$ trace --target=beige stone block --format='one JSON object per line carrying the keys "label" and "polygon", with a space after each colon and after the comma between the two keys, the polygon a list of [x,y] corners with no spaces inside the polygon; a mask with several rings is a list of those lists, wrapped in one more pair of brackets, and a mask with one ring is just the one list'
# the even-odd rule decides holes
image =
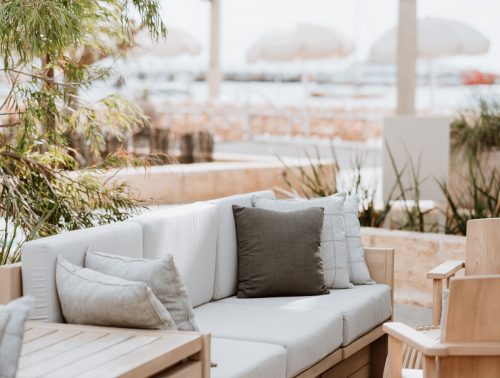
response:
{"label": "beige stone block", "polygon": [[395,303],[431,307],[432,303],[432,281],[426,278],[427,272],[447,260],[456,259],[465,260],[465,237],[432,233],[424,233],[373,228],[362,228],[362,239],[365,247],[389,247],[395,249],[394,275],[395,283]]}

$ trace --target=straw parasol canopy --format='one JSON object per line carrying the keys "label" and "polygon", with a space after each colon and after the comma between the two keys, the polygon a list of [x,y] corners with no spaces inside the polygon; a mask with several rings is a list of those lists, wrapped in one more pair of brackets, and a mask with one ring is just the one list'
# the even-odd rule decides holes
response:
{"label": "straw parasol canopy", "polygon": [[[429,17],[417,20],[417,47],[418,45],[417,57],[421,59],[430,60],[447,57],[462,55],[478,55],[487,53],[489,49],[489,40],[482,34],[474,28],[462,22],[449,19]],[[384,33],[373,45],[370,50],[369,59],[375,62],[391,62],[396,60],[397,48],[397,28],[393,28]]]}
{"label": "straw parasol canopy", "polygon": [[354,49],[354,43],[347,37],[341,33],[332,29],[321,26],[308,24],[300,24],[291,30],[281,30],[268,32],[257,40],[247,52],[247,62],[254,63],[258,61],[275,62],[284,62],[296,60],[314,60],[348,56]]}
{"label": "straw parasol canopy", "polygon": [[137,46],[135,50],[135,54],[152,54],[156,56],[173,57],[183,55],[190,55],[195,56],[200,54],[202,50],[201,43],[195,38],[188,33],[180,29],[174,28],[169,28],[168,33],[165,39],[160,39],[157,41],[152,41],[147,32],[143,30],[138,33],[135,37],[135,42]]}

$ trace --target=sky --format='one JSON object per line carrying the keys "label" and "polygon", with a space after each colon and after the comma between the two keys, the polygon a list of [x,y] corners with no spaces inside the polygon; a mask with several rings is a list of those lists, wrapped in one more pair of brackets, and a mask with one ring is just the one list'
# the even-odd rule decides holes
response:
{"label": "sky", "polygon": [[[345,67],[355,62],[366,61],[370,45],[388,29],[396,26],[398,14],[398,0],[221,0],[221,63],[223,71],[273,69],[277,68],[261,63],[252,66],[245,63],[246,50],[263,34],[271,30],[292,28],[296,23],[312,23],[337,29],[353,39],[356,44],[356,50],[352,56],[341,61],[309,63],[310,67],[333,69]],[[490,49],[488,54],[480,56],[448,58],[437,63],[442,66],[464,68],[476,68],[500,73],[500,0],[417,0],[418,17],[442,17],[455,19],[468,23],[490,39]],[[204,49],[199,57],[169,58],[165,65],[174,68],[184,67],[197,70],[204,69],[208,61],[209,39],[209,12],[210,2],[206,0],[161,0],[163,16],[167,26],[180,28],[188,32],[202,43]],[[298,64],[291,63],[285,69],[292,70],[299,68]]]}

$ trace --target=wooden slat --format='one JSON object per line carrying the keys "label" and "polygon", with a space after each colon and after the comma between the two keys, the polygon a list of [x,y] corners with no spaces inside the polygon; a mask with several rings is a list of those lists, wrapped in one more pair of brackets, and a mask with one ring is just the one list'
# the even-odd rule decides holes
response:
{"label": "wooden slat", "polygon": [[202,366],[202,377],[204,378],[208,378],[210,377],[211,369],[211,336],[212,335],[208,334],[207,335],[203,335],[202,340],[202,350],[200,354],[200,359]]}
{"label": "wooden slat", "polygon": [[441,323],[442,305],[443,285],[443,281],[440,279],[433,279],[433,298],[432,319],[433,326],[437,326]]}
{"label": "wooden slat", "polygon": [[5,304],[21,296],[22,296],[22,287],[21,266],[20,262],[13,264],[9,264],[0,266],[0,304]]}
{"label": "wooden slat", "polygon": [[349,377],[358,370],[364,366],[370,364],[370,352],[369,347],[365,347],[356,353],[332,368],[323,374],[321,378],[345,378]]}
{"label": "wooden slat", "polygon": [[471,220],[467,222],[466,257],[466,275],[477,275],[500,274],[500,218],[483,219]]}
{"label": "wooden slat", "polygon": [[365,257],[366,261],[371,277],[378,283],[383,283],[389,285],[392,289],[394,286],[394,279],[393,275],[394,269],[394,249],[390,248],[365,248]]}
{"label": "wooden slat", "polygon": [[357,339],[350,344],[342,348],[343,354],[343,359],[346,359],[384,335],[383,326],[381,325],[371,331]]}
{"label": "wooden slat", "polygon": [[498,317],[500,313],[500,300],[498,299],[500,291],[500,275],[489,275],[487,276],[479,276],[459,278],[452,280],[450,288],[447,316],[445,321],[442,338],[444,342],[495,342],[500,341],[500,328],[498,325]]}
{"label": "wooden slat", "polygon": [[354,373],[348,378],[369,378],[370,376],[370,365],[365,365]]}
{"label": "wooden slat", "polygon": [[[385,323],[383,326],[384,331],[395,340],[397,340],[427,355],[442,356],[447,354],[445,346],[434,339],[419,332],[403,323],[394,322],[392,323]],[[401,356],[401,364],[403,362]]]}
{"label": "wooden slat", "polygon": [[82,331],[74,330],[63,330],[47,334],[45,336],[38,338],[32,340],[24,343],[21,353],[21,356],[26,356],[30,354],[35,352],[66,340],[76,336],[82,333]]}
{"label": "wooden slat", "polygon": [[198,378],[202,376],[202,365],[200,361],[188,361],[171,369],[166,372],[155,375],[154,378]]}
{"label": "wooden slat", "polygon": [[209,346],[210,336],[194,332],[125,329],[91,326],[29,322],[26,326],[26,337],[23,344],[22,355],[19,366],[18,378],[37,377],[100,377],[117,376],[126,378],[150,376],[162,371],[171,373],[178,370],[167,370],[181,363],[189,363],[179,370],[180,374],[195,374],[197,378],[202,376],[210,378],[210,351]]}
{"label": "wooden slat", "polygon": [[[126,334],[106,334],[101,338],[83,345],[66,353],[62,353],[56,358],[47,360],[39,364],[21,369],[17,378],[37,376],[42,376],[48,374],[52,371],[62,367],[68,366],[82,359],[95,354],[101,353],[106,349],[133,337],[132,335]],[[23,358],[22,356],[20,363],[22,364]]]}
{"label": "wooden slat", "polygon": [[72,337],[61,341],[36,352],[26,355],[20,360],[19,369],[21,369],[48,361],[52,358],[59,359],[62,354],[70,352],[81,346],[105,336],[105,334],[94,332],[83,332]]}
{"label": "wooden slat", "polygon": [[201,340],[196,340],[186,343],[178,338],[172,337],[164,337],[156,340],[142,347],[135,349],[133,353],[125,354],[113,359],[110,359],[93,370],[89,370],[84,374],[78,376],[81,378],[93,378],[98,374],[102,376],[130,378],[149,376],[157,373],[163,370],[165,366],[173,366],[188,356],[201,351]]}
{"label": "wooden slat", "polygon": [[33,340],[44,336],[51,333],[57,332],[57,330],[48,328],[28,328],[27,330],[26,328],[23,338],[23,343],[26,343]]}
{"label": "wooden slat", "polygon": [[74,362],[70,365],[50,372],[47,374],[47,378],[66,377],[73,377],[77,376],[77,371],[79,376],[80,375],[106,363],[109,361],[135,351],[146,345],[156,341],[159,337],[151,336],[137,336],[125,340],[99,353],[92,354],[84,358]]}
{"label": "wooden slat", "polygon": [[452,276],[457,272],[465,267],[465,262],[462,260],[448,260],[434,268],[427,273],[427,279],[445,279]]}
{"label": "wooden slat", "polygon": [[323,359],[307,370],[299,374],[294,378],[314,378],[319,376],[330,368],[336,365],[342,361],[342,350],[338,349]]}
{"label": "wooden slat", "polygon": [[393,337],[389,336],[389,356],[388,360],[389,368],[389,374],[390,378],[401,378],[402,370],[402,357],[403,344],[400,340]]}

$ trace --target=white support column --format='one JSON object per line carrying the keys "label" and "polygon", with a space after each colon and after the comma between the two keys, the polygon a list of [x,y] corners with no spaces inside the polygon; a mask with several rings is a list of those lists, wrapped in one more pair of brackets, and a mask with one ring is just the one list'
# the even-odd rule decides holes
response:
{"label": "white support column", "polygon": [[415,109],[416,68],[417,52],[417,25],[416,0],[399,0],[398,46],[397,55],[397,106],[396,115],[415,115]]}
{"label": "white support column", "polygon": [[210,52],[208,76],[209,96],[211,98],[218,98],[220,93],[220,83],[221,79],[220,66],[220,0],[211,0],[211,9],[210,32]]}

